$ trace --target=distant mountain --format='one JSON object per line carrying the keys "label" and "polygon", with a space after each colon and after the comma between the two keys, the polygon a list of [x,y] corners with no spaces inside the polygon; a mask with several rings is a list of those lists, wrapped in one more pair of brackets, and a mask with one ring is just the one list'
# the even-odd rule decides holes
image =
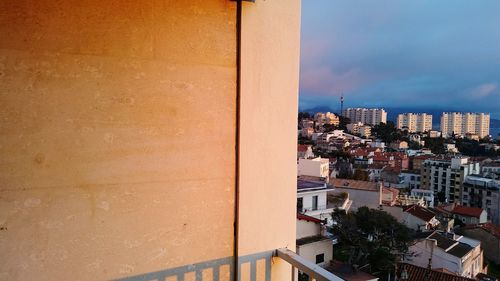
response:
{"label": "distant mountain", "polygon": [[299,111],[304,112],[306,112],[314,114],[318,112],[329,112],[338,113],[338,112],[327,106],[317,106],[312,108],[306,109],[300,109],[299,107]]}

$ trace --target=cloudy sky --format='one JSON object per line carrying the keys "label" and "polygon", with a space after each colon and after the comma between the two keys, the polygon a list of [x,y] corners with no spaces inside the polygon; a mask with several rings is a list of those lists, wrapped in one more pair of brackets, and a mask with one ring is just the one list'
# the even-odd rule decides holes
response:
{"label": "cloudy sky", "polygon": [[300,109],[306,109],[318,106],[328,106],[337,110],[340,92],[344,92],[347,106],[375,106],[491,112],[494,118],[500,118],[500,0],[418,0],[413,1],[391,0],[302,0],[301,74],[300,85]]}

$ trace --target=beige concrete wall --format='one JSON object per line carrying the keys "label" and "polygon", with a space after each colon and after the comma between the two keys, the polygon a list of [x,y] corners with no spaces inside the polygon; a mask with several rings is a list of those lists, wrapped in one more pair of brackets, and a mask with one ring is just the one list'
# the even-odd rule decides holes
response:
{"label": "beige concrete wall", "polygon": [[324,254],[324,262],[319,264],[321,266],[325,266],[329,264],[333,257],[333,248],[332,241],[327,239],[328,240],[324,240],[303,245],[297,247],[297,253],[302,257],[314,263],[316,262],[316,255]]}
{"label": "beige concrete wall", "polygon": [[[244,3],[242,29],[241,131],[240,194],[239,254],[242,255],[284,247],[295,250],[296,190],[296,149],[298,97],[300,18],[300,0],[281,0],[263,1],[259,0],[254,3]],[[290,266],[283,261],[276,260],[273,266],[273,280],[290,280],[291,276]]]}
{"label": "beige concrete wall", "polygon": [[[172,0],[135,1],[123,0],[99,1],[25,0],[0,1],[0,246],[0,280],[100,280],[123,277],[233,255],[234,164],[236,54],[235,3],[223,0],[176,1]],[[275,80],[273,75],[260,85],[267,90],[250,93],[266,105],[258,106],[258,100],[248,101],[249,106],[264,112],[286,92],[291,95],[273,116],[291,117],[296,108],[296,93],[290,90],[294,84],[275,93],[267,85]],[[284,41],[298,37],[298,2],[290,4],[267,1],[276,8],[264,12],[266,18],[281,12],[278,23],[284,34],[266,33],[280,39],[285,50]],[[280,233],[273,236],[253,220],[246,225],[255,229],[251,235],[261,232],[271,236],[265,245],[245,244],[249,252],[273,246],[285,246],[294,232],[294,223],[288,237]],[[296,148],[287,126],[276,160],[294,162]],[[268,65],[255,65],[254,70],[258,76],[272,69]],[[297,47],[279,54],[281,61],[297,53]],[[285,170],[280,168],[277,175],[287,184],[295,179],[283,177]],[[262,149],[263,136],[248,148]],[[244,115],[248,124],[253,124],[252,116]],[[270,188],[257,182],[252,188]],[[269,209],[249,204],[248,209]],[[269,194],[270,198],[283,190],[283,184],[275,193]],[[291,207],[275,213],[283,216]],[[292,23],[291,29],[283,28],[284,23]],[[277,148],[275,143],[264,149]],[[261,198],[262,192],[251,198]],[[280,218],[282,225],[289,222]]]}
{"label": "beige concrete wall", "polygon": [[321,234],[321,228],[319,224],[317,223],[304,220],[301,220],[297,219],[296,224],[296,239],[301,239],[301,238],[313,236]]}

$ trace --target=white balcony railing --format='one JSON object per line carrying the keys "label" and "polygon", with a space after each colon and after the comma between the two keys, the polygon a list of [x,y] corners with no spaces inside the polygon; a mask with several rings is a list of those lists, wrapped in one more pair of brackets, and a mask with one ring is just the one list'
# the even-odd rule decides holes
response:
{"label": "white balcony railing", "polygon": [[[329,272],[317,265],[299,256],[291,250],[285,249],[280,249],[251,255],[243,256],[238,258],[238,273],[237,280],[240,281],[242,274],[247,274],[250,281],[256,281],[258,276],[263,274],[257,274],[257,268],[264,270],[265,281],[271,281],[272,259],[279,258],[291,264],[293,268],[305,273],[309,276],[309,280],[328,281],[342,281],[342,279]],[[222,279],[220,272],[222,266],[229,266],[229,281],[235,281],[234,266],[234,257],[228,257],[210,261],[187,265],[175,268],[133,276],[114,280],[117,281],[147,281],[154,280],[163,281],[173,277],[178,281],[184,281],[186,274],[194,274],[196,281],[203,281],[204,271],[211,271],[211,280],[217,281]],[[242,265],[249,264],[249,271],[242,272]],[[258,267],[257,262],[263,260],[265,261],[265,267]],[[222,280],[226,280],[224,277]]]}

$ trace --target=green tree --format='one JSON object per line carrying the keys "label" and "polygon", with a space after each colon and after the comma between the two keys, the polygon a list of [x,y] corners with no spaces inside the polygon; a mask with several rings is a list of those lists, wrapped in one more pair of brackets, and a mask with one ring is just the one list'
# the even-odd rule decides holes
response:
{"label": "green tree", "polygon": [[347,214],[337,211],[332,214],[332,218],[337,223],[329,230],[340,238],[340,243],[337,250],[346,256],[346,262],[355,268],[369,264],[372,272],[383,279],[388,273],[393,271],[399,257],[404,256],[410,256],[409,247],[412,237],[412,231],[400,223],[388,213],[366,207],[361,207],[355,212]]}
{"label": "green tree", "polygon": [[403,137],[403,133],[395,127],[395,124],[391,121],[386,122],[388,123],[380,123],[379,125],[375,125],[372,129],[372,135],[379,139],[380,139],[387,144],[397,140],[401,140]]}
{"label": "green tree", "polygon": [[367,181],[369,180],[369,176],[368,172],[362,169],[357,168],[354,172],[352,177],[354,180],[358,180]]}
{"label": "green tree", "polygon": [[338,129],[340,129],[346,131],[347,131],[347,124],[349,124],[351,123],[351,119],[343,116],[339,116],[339,124]]}

